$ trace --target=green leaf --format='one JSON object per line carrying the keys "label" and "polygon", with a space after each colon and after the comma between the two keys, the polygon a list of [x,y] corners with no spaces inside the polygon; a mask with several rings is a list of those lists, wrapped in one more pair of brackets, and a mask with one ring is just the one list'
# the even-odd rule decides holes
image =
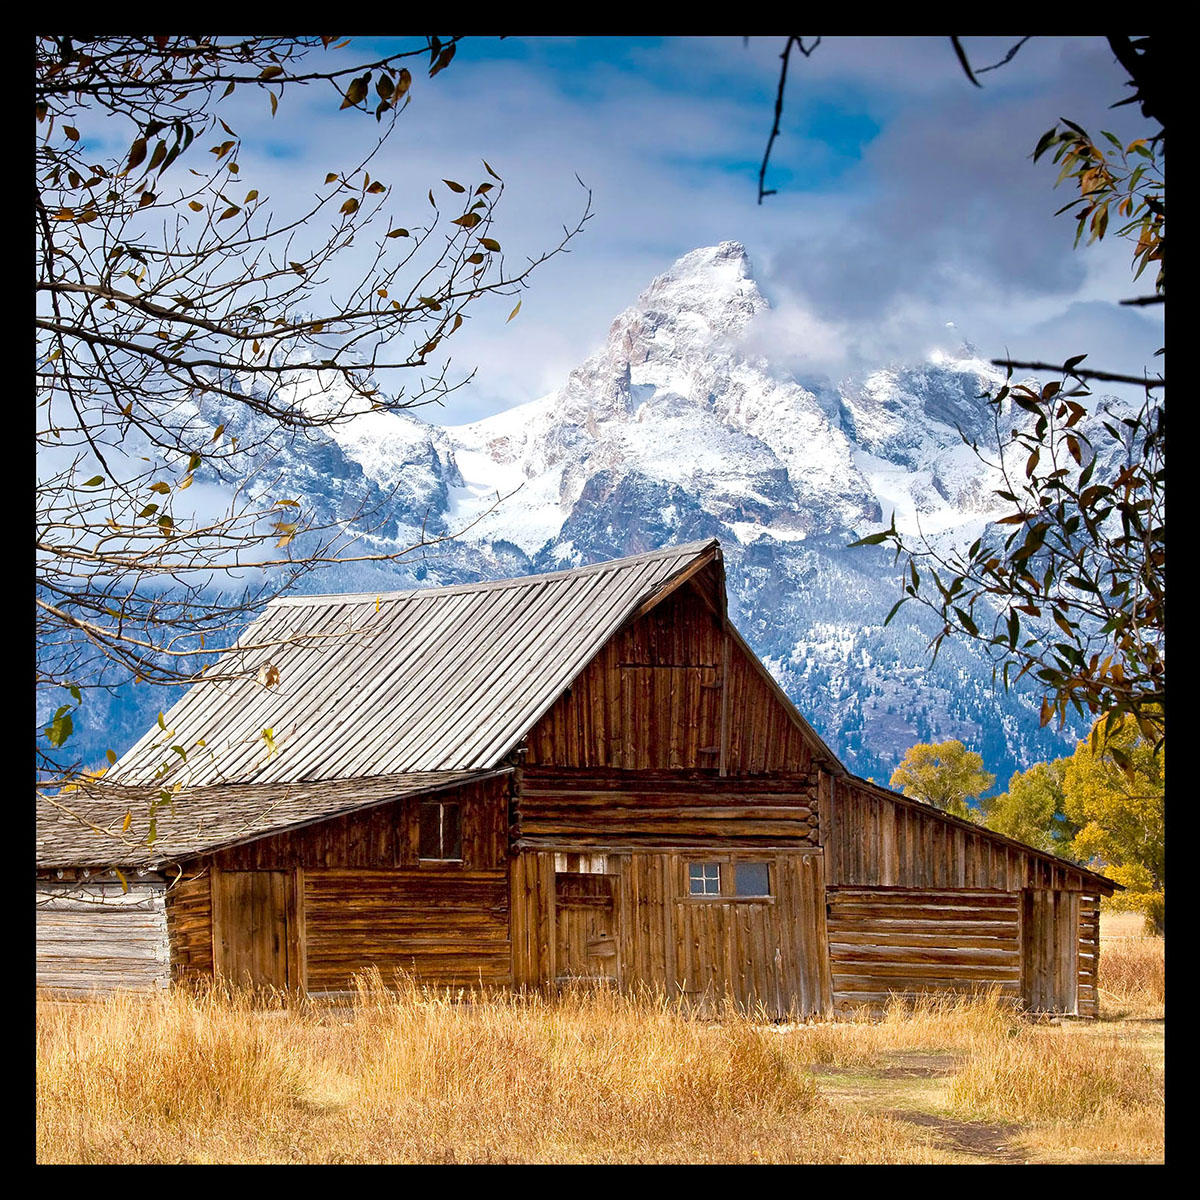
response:
{"label": "green leaf", "polygon": [[59,712],[45,729],[46,736],[53,747],[61,747],[73,733],[73,722],[69,711],[65,712],[60,708]]}
{"label": "green leaf", "polygon": [[870,535],[848,544],[848,548],[869,545],[877,545],[887,540],[890,535],[890,531],[882,531],[882,532]]}

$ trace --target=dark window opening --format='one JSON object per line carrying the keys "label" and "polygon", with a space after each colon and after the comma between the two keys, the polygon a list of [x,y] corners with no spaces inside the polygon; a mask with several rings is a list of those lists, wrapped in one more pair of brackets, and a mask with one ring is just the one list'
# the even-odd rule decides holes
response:
{"label": "dark window opening", "polygon": [[431,801],[420,803],[419,858],[423,860],[462,861],[462,841],[460,804]]}
{"label": "dark window opening", "polygon": [[768,864],[763,862],[737,862],[735,866],[735,895],[751,897],[767,897],[771,896]]}

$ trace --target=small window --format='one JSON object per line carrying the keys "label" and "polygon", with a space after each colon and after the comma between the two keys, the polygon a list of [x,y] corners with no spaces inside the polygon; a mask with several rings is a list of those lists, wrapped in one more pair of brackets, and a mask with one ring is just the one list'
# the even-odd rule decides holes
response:
{"label": "small window", "polygon": [[459,804],[433,801],[420,803],[419,858],[423,860],[462,861],[461,817]]}
{"label": "small window", "polygon": [[720,877],[720,864],[711,862],[689,864],[689,893],[694,896],[716,896],[721,894]]}
{"label": "small window", "polygon": [[767,897],[771,895],[768,863],[763,862],[738,862],[735,866],[735,892],[736,896],[757,897]]}

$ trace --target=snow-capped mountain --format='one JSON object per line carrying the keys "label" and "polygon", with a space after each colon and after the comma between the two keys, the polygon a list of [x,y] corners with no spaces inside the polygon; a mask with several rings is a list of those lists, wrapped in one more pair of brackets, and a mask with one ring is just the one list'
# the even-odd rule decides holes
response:
{"label": "snow-capped mountain", "polygon": [[[883,781],[913,742],[957,737],[981,752],[1002,788],[1015,768],[1065,752],[1082,730],[1040,730],[1033,699],[993,689],[990,667],[973,648],[947,642],[932,668],[926,647],[933,627],[910,605],[885,630],[883,620],[900,592],[891,555],[847,544],[895,516],[898,527],[946,540],[972,539],[998,511],[993,478],[960,435],[980,435],[990,412],[981,395],[1003,377],[965,346],[960,357],[937,356],[922,364],[885,367],[836,387],[804,384],[746,347],[767,306],[741,244],[726,242],[683,256],[615,319],[602,346],[549,395],[469,425],[440,427],[412,415],[365,414],[316,442],[298,443],[275,462],[302,492],[311,513],[341,512],[347,493],[365,494],[386,519],[364,543],[385,548],[460,530],[461,536],[396,564],[354,564],[308,578],[305,591],[357,591],[441,584],[556,569],[707,537],[719,537],[724,546],[733,619],[800,708],[852,769]],[[149,696],[124,722],[153,718],[161,702]],[[89,717],[87,738],[113,735]]]}

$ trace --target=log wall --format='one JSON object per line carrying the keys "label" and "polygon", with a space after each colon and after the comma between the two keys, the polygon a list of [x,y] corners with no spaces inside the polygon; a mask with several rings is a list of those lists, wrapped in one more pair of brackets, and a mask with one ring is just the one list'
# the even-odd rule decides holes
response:
{"label": "log wall", "polygon": [[36,892],[36,986],[71,995],[109,992],[120,989],[153,989],[167,987],[170,978],[168,939],[163,883],[130,882],[127,892],[118,882],[61,884],[39,879]]}
{"label": "log wall", "polygon": [[508,924],[508,879],[506,871],[419,872],[323,870],[303,872],[303,899],[307,952],[307,988],[314,993],[348,990],[354,973],[374,964],[388,982],[397,970],[412,974],[421,982],[450,986],[504,985],[511,982]]}
{"label": "log wall", "polygon": [[1079,924],[1077,990],[1078,1015],[1082,1017],[1098,1017],[1098,969],[1100,949],[1099,934],[1100,895],[1083,893],[1079,897],[1080,913]]}
{"label": "log wall", "polygon": [[[376,965],[388,979],[398,970],[415,974],[421,981],[455,987],[510,982],[507,850],[510,783],[504,777],[434,793],[430,798],[461,803],[462,862],[419,861],[419,795],[222,850],[189,864],[180,883],[168,893],[167,911],[175,979],[185,981],[214,974],[214,945],[223,948],[225,962],[276,961],[275,940],[287,943],[278,985],[319,992],[348,990],[354,973]],[[213,880],[223,883],[222,895],[254,890],[252,876],[287,876],[286,897],[277,922],[258,922],[273,944],[256,957],[251,946],[234,946],[232,940],[247,933],[216,927],[213,909]],[[229,912],[223,924],[234,924],[238,915]]]}
{"label": "log wall", "polygon": [[204,860],[220,870],[267,870],[293,868],[384,869],[419,869],[419,810],[422,800],[456,801],[461,805],[463,869],[496,869],[506,863],[509,781],[503,776],[478,783],[405,798],[215,852]]}
{"label": "log wall", "polygon": [[721,776],[712,771],[653,771],[575,770],[530,766],[521,772],[514,808],[513,836],[520,846],[570,844],[577,847],[637,845],[735,847],[818,847],[820,828],[815,772],[778,774],[769,778]]}
{"label": "log wall", "polygon": [[828,934],[835,1011],[844,1012],[865,1005],[874,1008],[884,1005],[892,994],[910,997],[929,992],[969,993],[992,987],[1016,1003],[1021,997],[1021,894],[994,890],[983,891],[839,888],[828,891]]}
{"label": "log wall", "polygon": [[166,914],[170,945],[172,979],[179,982],[188,982],[212,976],[214,967],[212,925],[211,869],[205,865],[185,873],[166,894]]}

